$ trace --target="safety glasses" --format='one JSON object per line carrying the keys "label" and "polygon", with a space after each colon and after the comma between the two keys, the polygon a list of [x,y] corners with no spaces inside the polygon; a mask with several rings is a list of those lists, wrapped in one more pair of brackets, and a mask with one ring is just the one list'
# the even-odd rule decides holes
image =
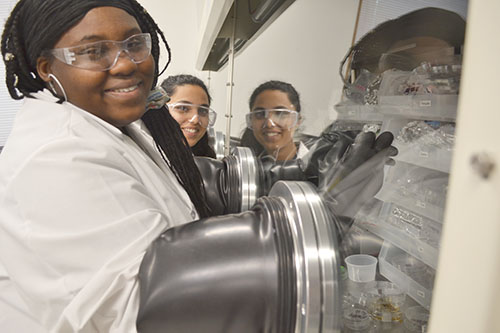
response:
{"label": "safety glasses", "polygon": [[186,121],[194,123],[198,122],[201,126],[205,128],[213,126],[216,120],[217,115],[215,111],[208,106],[192,104],[188,103],[175,103],[167,104],[169,110],[172,116],[178,120],[182,121]]}
{"label": "safety glasses", "polygon": [[146,60],[151,53],[151,37],[149,33],[142,33],[131,36],[123,41],[115,41],[105,40],[81,45],[72,47],[60,48],[54,49],[47,51],[59,60],[69,65],[84,69],[96,71],[105,71],[111,69],[116,63],[123,50],[132,61],[137,64]]}
{"label": "safety glasses", "polygon": [[256,110],[251,112],[246,115],[246,120],[248,128],[253,129],[257,129],[262,128],[265,126],[277,126],[288,129],[294,128],[297,124],[299,120],[299,113],[296,111],[284,109],[265,109],[261,110]]}

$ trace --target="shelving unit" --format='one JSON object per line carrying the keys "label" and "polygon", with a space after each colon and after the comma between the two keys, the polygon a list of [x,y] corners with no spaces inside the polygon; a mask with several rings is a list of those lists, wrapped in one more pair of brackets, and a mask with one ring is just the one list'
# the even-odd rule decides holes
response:
{"label": "shelving unit", "polygon": [[[375,235],[384,241],[378,256],[380,275],[398,286],[414,301],[428,310],[430,309],[439,253],[441,232],[443,223],[449,176],[454,140],[454,132],[458,94],[438,94],[424,93],[401,95],[384,95],[384,91],[394,93],[383,87],[405,84],[404,76],[411,77],[408,81],[418,82],[413,72],[388,71],[388,75],[382,75],[377,103],[369,105],[362,105],[349,102],[343,102],[336,106],[339,123],[357,122],[366,126],[380,125],[379,133],[390,130],[395,139],[393,144],[399,151],[394,165],[385,167],[384,183],[374,199],[357,214],[354,225]],[[457,67],[454,67],[453,78],[457,78]],[[398,82],[387,82],[397,78]]]}

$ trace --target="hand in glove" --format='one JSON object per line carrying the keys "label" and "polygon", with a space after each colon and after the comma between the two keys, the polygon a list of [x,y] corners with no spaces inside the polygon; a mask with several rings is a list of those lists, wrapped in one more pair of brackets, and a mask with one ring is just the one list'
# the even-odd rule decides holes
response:
{"label": "hand in glove", "polygon": [[346,134],[339,132],[330,132],[326,135],[322,134],[321,137],[315,139],[313,144],[310,144],[308,153],[299,159],[278,162],[273,158],[269,156],[265,156],[260,159],[261,168],[262,172],[264,185],[260,195],[266,195],[274,183],[279,180],[285,180],[308,181],[318,186],[319,169],[319,165],[324,164],[325,157],[328,161],[326,163],[335,164],[343,155],[346,149],[351,145],[353,140]]}
{"label": "hand in glove", "polygon": [[302,166],[304,171],[305,179],[313,183],[317,186],[321,174],[320,166],[335,165],[345,152],[347,148],[351,145],[353,141],[351,137],[341,132],[330,132],[326,134],[323,134],[310,146],[307,154],[302,157]]}
{"label": "hand in glove", "polygon": [[389,132],[384,132],[377,139],[373,132],[363,132],[356,137],[353,144],[348,147],[339,159],[339,151],[333,152],[326,155],[319,166],[319,178],[318,191],[322,196],[327,206],[336,216],[353,217],[363,204],[374,196],[382,186],[384,173],[384,165],[391,162],[390,156],[395,156],[397,153],[397,149],[391,146],[393,139],[393,135]]}
{"label": "hand in glove", "polygon": [[258,161],[261,177],[261,187],[259,190],[259,196],[267,195],[274,183],[280,180],[294,180],[298,181],[307,180],[304,172],[304,168],[302,160],[298,159],[277,162],[273,157],[267,155],[262,157]]}

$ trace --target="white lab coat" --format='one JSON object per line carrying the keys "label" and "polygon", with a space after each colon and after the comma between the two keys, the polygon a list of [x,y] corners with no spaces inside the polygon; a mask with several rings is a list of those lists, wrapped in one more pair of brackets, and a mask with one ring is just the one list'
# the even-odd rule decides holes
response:
{"label": "white lab coat", "polygon": [[139,300],[137,275],[142,258],[148,246],[165,229],[197,219],[197,214],[187,194],[161,158],[140,120],[126,127],[130,137],[106,122],[68,103],[56,104],[55,98],[47,91],[35,94],[36,99],[27,98],[17,116],[10,136],[0,157],[0,260],[20,295],[34,316],[52,332],[134,332]]}
{"label": "white lab coat", "polygon": [[309,151],[309,150],[301,140],[298,145],[297,155],[296,158],[299,159],[303,158]]}

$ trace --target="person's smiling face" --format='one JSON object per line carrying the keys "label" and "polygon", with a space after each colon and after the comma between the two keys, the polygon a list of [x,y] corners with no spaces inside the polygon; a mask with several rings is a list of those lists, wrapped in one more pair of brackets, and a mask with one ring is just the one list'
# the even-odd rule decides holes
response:
{"label": "person's smiling face", "polygon": [[[209,98],[204,89],[197,85],[187,84],[177,86],[174,91],[168,104],[183,103],[209,107]],[[206,132],[207,123],[204,128],[200,122],[200,118],[194,114],[181,115],[175,112],[171,112],[172,117],[179,123],[183,133],[187,140],[190,147],[193,147],[203,136]]]}
{"label": "person's smiling face", "polygon": [[[50,82],[49,73],[55,75],[63,87],[69,102],[117,127],[122,127],[140,118],[145,112],[146,101],[151,89],[154,78],[155,64],[151,54],[143,61],[135,64],[123,50],[116,63],[111,69],[104,71],[96,71],[74,67],[56,59],[39,58],[37,69],[41,77]],[[135,18],[122,9],[111,7],[98,7],[89,11],[80,22],[63,34],[54,47],[58,48],[71,47],[104,40],[122,41],[131,36],[142,32]],[[58,89],[58,85],[54,82],[54,86]]]}
{"label": "person's smiling face", "polygon": [[[267,153],[274,156],[277,151],[283,149],[292,149],[294,147],[293,136],[297,126],[290,128],[284,127],[268,119],[261,125],[253,129],[254,135],[258,142],[266,149]],[[251,112],[262,110],[281,109],[296,111],[296,107],[291,102],[287,94],[279,90],[265,90],[256,97]]]}

